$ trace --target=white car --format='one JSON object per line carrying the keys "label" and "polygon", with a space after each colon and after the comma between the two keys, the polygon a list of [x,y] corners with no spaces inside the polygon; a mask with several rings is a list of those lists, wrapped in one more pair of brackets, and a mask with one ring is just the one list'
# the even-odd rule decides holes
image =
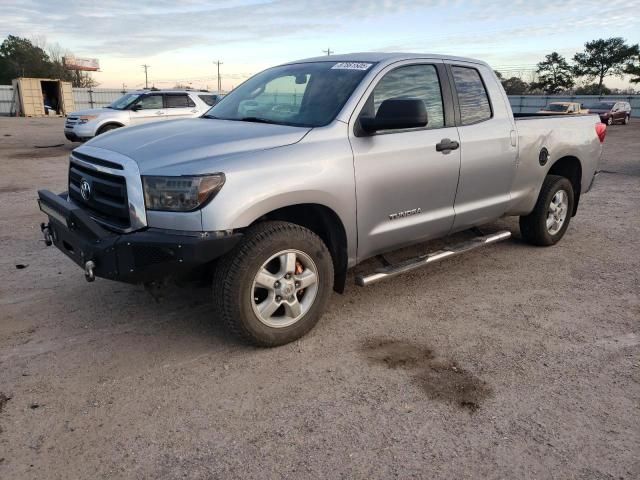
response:
{"label": "white car", "polygon": [[192,118],[201,116],[223,96],[203,91],[159,90],[144,90],[127,93],[107,107],[80,111],[71,113],[67,117],[64,128],[65,135],[68,140],[76,142],[82,142],[110,130],[118,128],[152,122],[185,118]]}

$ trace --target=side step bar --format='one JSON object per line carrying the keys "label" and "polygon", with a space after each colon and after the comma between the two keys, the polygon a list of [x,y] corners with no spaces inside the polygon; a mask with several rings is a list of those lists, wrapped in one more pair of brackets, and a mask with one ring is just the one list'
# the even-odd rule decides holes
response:
{"label": "side step bar", "polygon": [[367,286],[378,282],[413,270],[444,259],[501,241],[505,240],[511,237],[511,231],[501,231],[496,233],[484,236],[480,236],[473,239],[450,246],[435,252],[426,254],[395,264],[379,268],[372,274],[356,276],[355,282],[359,286]]}

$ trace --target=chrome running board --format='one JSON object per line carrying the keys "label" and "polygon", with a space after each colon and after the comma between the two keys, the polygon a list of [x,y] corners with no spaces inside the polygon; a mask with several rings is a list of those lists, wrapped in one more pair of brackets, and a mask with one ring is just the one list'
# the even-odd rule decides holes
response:
{"label": "chrome running board", "polygon": [[511,231],[501,231],[493,234],[478,237],[450,246],[438,251],[418,256],[399,263],[386,266],[376,269],[374,273],[366,275],[357,275],[354,282],[359,286],[367,286],[403,273],[408,272],[435,262],[507,239],[511,237]]}

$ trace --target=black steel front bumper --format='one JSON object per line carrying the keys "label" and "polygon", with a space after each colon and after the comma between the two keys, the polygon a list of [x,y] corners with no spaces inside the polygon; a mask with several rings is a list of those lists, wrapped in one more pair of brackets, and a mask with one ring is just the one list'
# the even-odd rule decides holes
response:
{"label": "black steel front bumper", "polygon": [[47,244],[53,244],[76,263],[84,269],[88,280],[92,280],[94,276],[131,283],[138,283],[156,281],[169,277],[180,277],[228,252],[237,244],[241,237],[241,233],[213,232],[187,232],[149,228],[135,232],[119,234],[106,229],[88,215],[86,211],[68,201],[64,197],[42,189],[38,193],[38,203],[40,208],[49,218],[49,223],[41,225]]}

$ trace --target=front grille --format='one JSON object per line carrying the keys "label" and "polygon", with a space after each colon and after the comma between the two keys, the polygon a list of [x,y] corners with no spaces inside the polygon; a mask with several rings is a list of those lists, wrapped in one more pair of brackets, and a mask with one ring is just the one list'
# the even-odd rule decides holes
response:
{"label": "front grille", "polygon": [[[97,171],[79,164],[72,161],[69,168],[69,197],[77,204],[87,209],[96,219],[101,220],[108,225],[122,229],[130,227],[130,220],[127,195],[126,179],[122,176]],[[83,180],[87,180],[91,192],[87,201],[81,195],[81,184]]]}

